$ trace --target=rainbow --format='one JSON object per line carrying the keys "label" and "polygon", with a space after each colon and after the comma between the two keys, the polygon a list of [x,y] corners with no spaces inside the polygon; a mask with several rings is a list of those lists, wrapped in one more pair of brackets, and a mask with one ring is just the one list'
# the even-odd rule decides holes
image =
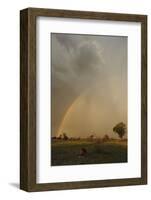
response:
{"label": "rainbow", "polygon": [[87,89],[87,90],[77,97],[72,103],[67,110],[61,122],[57,133],[57,137],[59,137],[59,135],[63,133],[63,128],[68,116],[70,115],[70,112],[71,114],[74,107],[78,102],[82,96],[83,96],[87,93],[89,89]]}

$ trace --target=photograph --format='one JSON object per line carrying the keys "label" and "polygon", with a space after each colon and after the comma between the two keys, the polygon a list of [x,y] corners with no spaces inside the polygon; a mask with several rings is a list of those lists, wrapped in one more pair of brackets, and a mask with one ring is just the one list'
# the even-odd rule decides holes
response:
{"label": "photograph", "polygon": [[127,50],[128,40],[127,36],[97,35],[66,33],[50,33],[51,57],[51,87],[51,122],[50,145],[51,159],[50,166],[57,166],[91,164],[124,163],[128,162],[128,108],[127,103],[128,99],[127,84],[128,59]]}
{"label": "photograph", "polygon": [[137,185],[147,185],[147,15],[112,12],[100,12],[81,10],[68,10],[45,8],[33,8],[29,7],[20,11],[20,185],[20,189],[29,192],[34,192],[91,188],[113,187]]}

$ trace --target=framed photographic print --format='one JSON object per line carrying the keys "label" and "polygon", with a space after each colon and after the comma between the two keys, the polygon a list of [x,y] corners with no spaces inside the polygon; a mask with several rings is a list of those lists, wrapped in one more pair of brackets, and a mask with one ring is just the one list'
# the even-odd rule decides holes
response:
{"label": "framed photographic print", "polygon": [[20,108],[20,188],[26,191],[39,191],[101,187],[133,185],[147,184],[147,16],[143,15],[77,11],[32,8],[28,8],[20,11]]}

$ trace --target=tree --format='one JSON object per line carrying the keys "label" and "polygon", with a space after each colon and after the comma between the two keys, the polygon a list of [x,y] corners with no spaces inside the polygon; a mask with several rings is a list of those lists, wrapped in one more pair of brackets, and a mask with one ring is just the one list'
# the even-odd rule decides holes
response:
{"label": "tree", "polygon": [[58,138],[58,139],[62,139],[62,134],[60,134]]}
{"label": "tree", "polygon": [[90,135],[90,139],[93,140],[94,139],[94,135],[92,135],[94,134]]}
{"label": "tree", "polygon": [[64,140],[68,140],[68,137],[66,133],[63,133],[63,138]]}
{"label": "tree", "polygon": [[105,135],[104,136],[102,140],[104,142],[110,141],[108,140],[110,139],[108,135],[107,134]]}
{"label": "tree", "polygon": [[118,136],[122,139],[126,132],[126,125],[122,122],[121,122],[117,124],[113,129],[114,132],[118,134]]}

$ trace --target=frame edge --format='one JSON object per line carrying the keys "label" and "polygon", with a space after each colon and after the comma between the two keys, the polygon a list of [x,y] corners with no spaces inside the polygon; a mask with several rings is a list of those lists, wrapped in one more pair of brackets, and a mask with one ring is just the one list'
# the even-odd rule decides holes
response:
{"label": "frame edge", "polygon": [[35,59],[34,50],[35,46],[34,41],[35,41],[34,34],[34,30],[35,28],[34,23],[35,21],[29,8],[20,11],[20,189],[27,191],[31,191],[34,186],[36,182],[36,168],[35,170],[36,165],[35,160],[36,162],[36,152],[32,149],[36,147],[36,120],[36,94],[35,96],[36,90],[36,69],[35,67],[36,63],[34,63]]}
{"label": "frame edge", "polygon": [[28,129],[28,9],[23,9],[25,10],[20,11],[20,189],[28,191],[28,181],[29,183],[28,176],[28,155],[27,151],[28,145],[27,140],[28,142],[28,133],[27,135]]}

